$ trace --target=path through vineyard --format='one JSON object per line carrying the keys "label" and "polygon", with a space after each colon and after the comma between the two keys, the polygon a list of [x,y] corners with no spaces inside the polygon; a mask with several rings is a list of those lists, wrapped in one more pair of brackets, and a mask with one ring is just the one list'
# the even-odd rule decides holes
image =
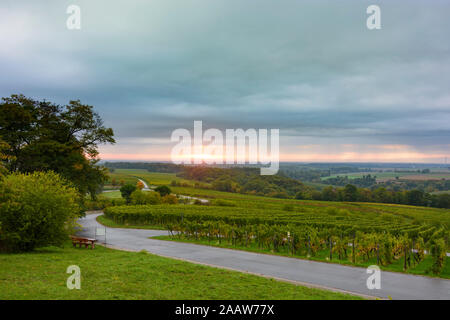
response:
{"label": "path through vineyard", "polygon": [[[371,275],[366,273],[366,269],[312,261],[233,250],[185,243],[148,239],[148,237],[160,235],[167,235],[167,231],[107,228],[106,234],[107,244],[116,248],[135,251],[146,250],[151,253],[163,256],[180,259],[202,264],[237,270],[299,283],[304,285],[344,291],[361,295],[374,296],[382,298],[405,299],[450,299],[450,280],[426,277],[383,271],[381,275],[381,290],[369,290],[366,285],[367,278]],[[85,229],[78,234],[93,237],[95,233],[95,227],[100,226],[96,221],[96,217],[100,214],[90,214],[78,221]]]}

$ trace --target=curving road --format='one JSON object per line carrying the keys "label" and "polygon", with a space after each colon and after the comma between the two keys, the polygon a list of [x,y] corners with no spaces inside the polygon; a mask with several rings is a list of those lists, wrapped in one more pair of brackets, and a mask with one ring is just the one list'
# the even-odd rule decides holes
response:
{"label": "curving road", "polygon": [[[203,203],[208,203],[209,201],[210,200],[200,198],[183,195],[176,195],[176,196],[181,198],[194,200],[198,200]],[[158,186],[154,186],[154,185],[149,187],[147,183],[143,180],[139,178],[138,177],[138,181],[142,182],[144,186],[143,191],[154,191],[153,189],[157,187]],[[120,189],[114,189],[112,190],[105,190],[101,192],[104,193],[105,193],[117,191]]]}
{"label": "curving road", "polygon": [[[107,245],[126,250],[138,251],[143,250],[159,255],[224,268],[246,272],[298,283],[308,286],[324,288],[381,298],[406,299],[450,299],[450,280],[439,279],[384,271],[381,272],[381,289],[369,290],[366,285],[368,275],[366,269],[278,256],[268,255],[185,243],[148,239],[148,237],[160,235],[167,235],[167,231],[134,229],[106,228],[106,239]],[[96,227],[104,227],[96,222],[96,217],[102,213],[90,214],[78,221],[84,228],[77,234],[88,237],[94,237]],[[103,243],[104,237],[99,235],[98,240]]]}

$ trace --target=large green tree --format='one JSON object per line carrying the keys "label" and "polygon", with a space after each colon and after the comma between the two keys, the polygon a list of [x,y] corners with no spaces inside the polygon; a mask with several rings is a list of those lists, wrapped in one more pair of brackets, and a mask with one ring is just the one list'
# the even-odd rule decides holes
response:
{"label": "large green tree", "polygon": [[121,196],[126,199],[127,204],[129,204],[131,201],[131,196],[133,192],[137,190],[137,189],[136,185],[131,184],[127,183],[129,184],[126,184],[120,188]]}
{"label": "large green tree", "polygon": [[3,98],[0,104],[0,135],[8,147],[2,152],[7,156],[6,167],[11,172],[55,171],[74,184],[81,193],[90,193],[93,198],[100,187],[106,180],[107,174],[104,168],[98,165],[98,145],[104,143],[115,143],[113,136],[113,130],[104,126],[101,117],[94,111],[92,106],[83,104],[79,100],[71,101],[66,105],[61,106],[47,101],[39,101],[20,95],[12,95],[11,97]]}
{"label": "large green tree", "polygon": [[357,199],[358,194],[358,190],[354,185],[348,184],[347,184],[344,189],[344,201],[356,201]]}

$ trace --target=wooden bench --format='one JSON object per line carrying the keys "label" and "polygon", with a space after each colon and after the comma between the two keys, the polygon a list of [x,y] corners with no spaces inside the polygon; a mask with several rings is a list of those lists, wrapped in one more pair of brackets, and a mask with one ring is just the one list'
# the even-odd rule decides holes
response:
{"label": "wooden bench", "polygon": [[84,245],[86,249],[90,245],[92,250],[95,246],[96,239],[86,238],[82,237],[70,236],[72,241],[73,246],[76,247],[77,243],[78,244],[80,248],[83,244]]}

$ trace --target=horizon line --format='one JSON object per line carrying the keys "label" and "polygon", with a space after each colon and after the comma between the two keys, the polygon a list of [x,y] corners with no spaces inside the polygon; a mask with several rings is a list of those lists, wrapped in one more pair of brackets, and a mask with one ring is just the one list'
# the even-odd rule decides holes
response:
{"label": "horizon line", "polygon": [[[355,164],[408,164],[412,165],[416,164],[425,165],[429,165],[450,166],[450,163],[419,162],[390,161],[351,161],[353,160],[345,161],[293,161],[289,160],[285,161],[280,160],[279,163],[287,163],[318,164],[346,164],[350,163]],[[107,161],[118,162],[148,163],[170,163],[175,164],[172,160],[160,160],[126,159],[106,159],[100,158],[100,161],[107,162]],[[188,163],[183,163],[179,165],[204,165],[215,166],[219,165],[240,166],[245,166],[249,165],[254,166],[263,166],[259,163],[255,164],[246,163],[242,164],[233,163],[229,164],[227,163],[219,164],[208,164],[204,163],[200,164]]]}

